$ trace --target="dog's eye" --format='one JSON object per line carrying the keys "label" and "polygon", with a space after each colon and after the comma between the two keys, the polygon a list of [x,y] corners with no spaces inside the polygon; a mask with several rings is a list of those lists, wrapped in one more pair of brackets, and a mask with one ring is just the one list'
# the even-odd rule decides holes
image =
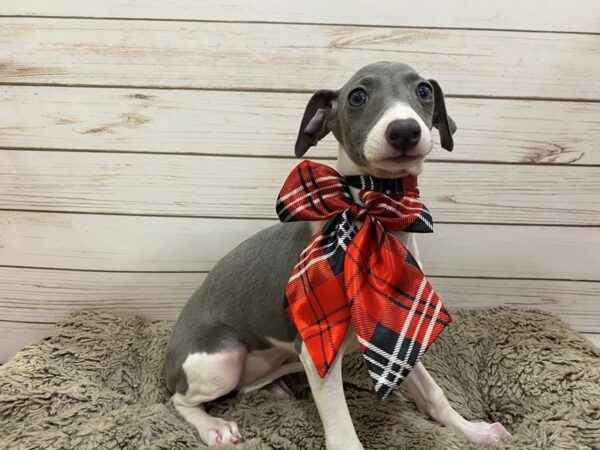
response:
{"label": "dog's eye", "polygon": [[356,88],[350,92],[348,99],[351,106],[356,107],[362,106],[367,101],[368,97],[368,95],[364,89],[360,88]]}
{"label": "dog's eye", "polygon": [[424,84],[420,84],[417,88],[416,91],[416,95],[420,98],[426,100],[431,98],[432,97],[432,93],[431,89],[428,85]]}

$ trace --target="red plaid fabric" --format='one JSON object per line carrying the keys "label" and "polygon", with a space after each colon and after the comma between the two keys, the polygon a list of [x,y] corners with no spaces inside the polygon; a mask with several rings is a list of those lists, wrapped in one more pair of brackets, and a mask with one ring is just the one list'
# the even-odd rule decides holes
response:
{"label": "red plaid fabric", "polygon": [[[395,179],[379,179],[368,176],[356,176],[344,178],[331,167],[310,161],[303,161],[288,176],[277,199],[276,210],[281,221],[326,221],[324,226],[314,234],[301,254],[288,282],[285,296],[286,308],[306,346],[321,377],[325,376],[341,346],[349,326],[353,325],[378,397],[382,400],[403,380],[444,328],[451,322],[450,317],[413,257],[399,239],[385,231],[432,232],[432,220],[428,210],[418,198],[417,179],[411,176]],[[353,202],[350,185],[360,188],[359,198],[363,205]],[[358,230],[357,222],[365,222]]]}

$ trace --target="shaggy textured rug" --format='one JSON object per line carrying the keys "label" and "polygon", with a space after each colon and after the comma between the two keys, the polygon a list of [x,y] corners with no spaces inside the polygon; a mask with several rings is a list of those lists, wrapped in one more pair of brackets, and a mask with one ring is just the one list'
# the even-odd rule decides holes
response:
{"label": "shaggy textured rug", "polygon": [[[180,417],[169,402],[161,377],[161,360],[171,322],[151,323],[139,317],[129,318],[101,312],[80,312],[63,321],[43,340],[26,348],[0,368],[0,449],[188,449],[203,448],[193,428]],[[536,311],[496,308],[489,310],[452,310],[454,322],[425,356],[424,362],[458,411],[469,419],[501,421],[513,435],[496,447],[503,449],[600,449],[600,351],[554,316]],[[367,449],[400,449],[423,450],[471,448],[464,439],[430,421],[419,411],[401,388],[383,402],[377,401],[360,355],[351,355],[343,359],[347,399],[359,436]],[[304,376],[296,375],[286,379],[296,396],[292,400],[281,400],[264,391],[214,401],[208,408],[212,414],[237,421],[246,439],[242,449],[318,449],[323,447],[323,436],[317,413]]]}

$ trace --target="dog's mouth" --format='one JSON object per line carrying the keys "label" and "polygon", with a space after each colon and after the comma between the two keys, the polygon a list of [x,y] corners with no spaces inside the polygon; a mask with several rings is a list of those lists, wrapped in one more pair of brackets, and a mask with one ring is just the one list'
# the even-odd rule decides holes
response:
{"label": "dog's mouth", "polygon": [[367,166],[366,166],[369,173],[375,176],[386,178],[402,177],[409,174],[412,175],[417,175],[421,172],[423,162],[427,155],[392,155],[380,159],[368,161]]}
{"label": "dog's mouth", "polygon": [[417,175],[422,171],[422,165],[429,152],[423,152],[422,149],[413,148],[401,153],[396,151],[394,152],[386,152],[378,158],[373,158],[367,161],[370,172],[373,172],[373,175],[387,178],[404,176],[408,174]]}
{"label": "dog's mouth", "polygon": [[383,155],[379,158],[371,160],[371,164],[381,167],[408,167],[412,165],[417,165],[423,162],[423,161],[427,156],[427,154],[417,150],[413,152],[409,151],[407,152]]}
{"label": "dog's mouth", "polygon": [[386,157],[381,160],[383,162],[400,162],[404,163],[413,162],[421,159],[425,157],[427,155],[417,154],[413,155],[409,155],[403,154],[405,155],[394,155]]}
{"label": "dog's mouth", "polygon": [[417,145],[401,150],[396,149],[387,143],[385,143],[375,155],[371,155],[371,162],[380,166],[383,165],[401,165],[406,166],[415,163],[417,164],[423,161],[428,155],[430,150],[419,142]]}

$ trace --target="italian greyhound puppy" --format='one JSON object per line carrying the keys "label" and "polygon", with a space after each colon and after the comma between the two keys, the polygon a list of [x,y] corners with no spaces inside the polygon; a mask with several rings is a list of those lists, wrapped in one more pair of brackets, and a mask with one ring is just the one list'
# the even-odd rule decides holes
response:
{"label": "italian greyhound puppy", "polygon": [[[341,350],[324,378],[320,377],[284,306],[284,292],[292,270],[307,242],[322,223],[308,222],[280,223],[261,231],[238,246],[217,263],[204,282],[187,302],[174,326],[166,351],[164,371],[166,383],[177,411],[196,428],[202,441],[213,447],[242,442],[242,436],[236,423],[208,415],[202,405],[233,391],[243,393],[266,387],[276,395],[286,396],[291,393],[280,377],[304,370],[324,428],[326,448],[330,450],[351,450],[363,448],[356,434],[344,396],[341,368],[342,353],[359,349],[355,334],[349,330]],[[435,80],[427,80],[406,64],[379,62],[362,67],[340,90],[319,90],[312,96],[305,110],[294,152],[298,158],[331,131],[340,144],[336,169],[344,176],[366,174],[378,177],[391,178],[419,174],[433,146],[431,127],[439,129],[441,146],[451,151],[456,126],[446,112],[442,90]],[[452,408],[441,389],[419,361],[403,383],[419,408],[434,420],[464,435],[470,442],[490,446],[508,433],[500,423],[468,422]],[[396,236],[402,240],[420,265],[414,233],[397,232]],[[351,188],[356,202],[358,190]]]}

